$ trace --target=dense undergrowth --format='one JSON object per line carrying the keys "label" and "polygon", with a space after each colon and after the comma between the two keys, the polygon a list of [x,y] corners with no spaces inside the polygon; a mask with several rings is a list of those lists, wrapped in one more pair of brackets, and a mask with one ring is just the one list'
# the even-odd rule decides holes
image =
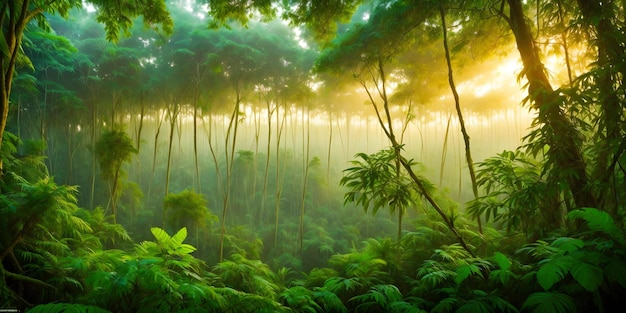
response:
{"label": "dense undergrowth", "polygon": [[[482,235],[476,232],[476,224],[460,212],[453,220],[478,256],[472,258],[457,242],[446,226],[427,210],[411,221],[411,230],[402,232],[400,243],[391,238],[371,238],[355,244],[349,252],[332,254],[324,266],[301,271],[286,267],[273,267],[262,261],[258,251],[231,240],[229,254],[222,262],[210,263],[198,257],[193,236],[186,226],[169,233],[158,226],[150,228],[151,239],[135,243],[121,224],[114,224],[101,208],[91,211],[76,206],[76,187],[58,185],[47,175],[37,156],[23,155],[8,158],[8,169],[2,187],[0,224],[6,231],[1,243],[2,279],[0,302],[3,308],[17,308],[31,312],[452,312],[606,312],[619,305],[626,288],[625,236],[621,222],[613,220],[608,213],[592,208],[572,210],[567,216],[567,225],[576,231],[556,230],[533,242],[526,243],[532,232],[508,232],[487,226]],[[498,220],[514,221],[496,212],[488,212]]]}

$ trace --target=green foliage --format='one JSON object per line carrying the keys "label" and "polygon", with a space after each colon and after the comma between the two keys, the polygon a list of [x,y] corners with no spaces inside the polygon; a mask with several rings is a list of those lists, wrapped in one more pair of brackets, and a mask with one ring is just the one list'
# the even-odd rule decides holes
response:
{"label": "green foliage", "polygon": [[33,313],[109,313],[112,312],[95,306],[91,306],[74,303],[49,303],[35,306],[27,310],[26,312]]}
{"label": "green foliage", "polygon": [[553,292],[538,292],[530,295],[524,303],[522,309],[530,310],[534,313],[556,313],[577,312],[574,300],[571,296],[561,293],[551,291]]}
{"label": "green foliage", "polygon": [[201,271],[203,263],[189,254],[196,250],[194,246],[183,243],[187,236],[186,228],[182,228],[178,232],[171,236],[161,229],[155,227],[151,229],[156,242],[146,241],[136,246],[133,254],[119,256],[113,263],[113,270],[105,271],[100,270],[92,272],[87,279],[87,283],[90,288],[89,298],[94,300],[96,304],[114,311],[127,310],[146,312],[157,310],[162,311],[176,311],[185,309],[196,308],[210,301],[216,310],[222,309],[226,302],[218,289],[208,285]]}
{"label": "green foliage", "polygon": [[371,155],[360,153],[356,156],[362,160],[350,161],[354,166],[343,171],[347,173],[341,180],[340,184],[349,188],[345,195],[345,203],[353,202],[363,207],[366,212],[371,208],[374,215],[382,207],[388,206],[391,212],[400,212],[404,210],[415,201],[416,196],[415,191],[409,178],[403,175],[398,175],[397,161],[397,157],[393,149],[387,149]]}
{"label": "green foliage", "polygon": [[166,212],[166,217],[169,226],[178,229],[185,226],[192,226],[195,228],[203,228],[207,227],[207,222],[214,223],[219,219],[207,209],[207,202],[203,195],[190,190],[186,190],[179,193],[173,194],[169,194],[164,200],[164,208]]}
{"label": "green foliage", "polygon": [[[388,312],[393,311],[393,308],[399,307],[401,303],[405,302],[399,289],[393,285],[375,285],[366,293],[354,297],[349,300],[360,304],[355,307],[355,312],[382,312],[380,311]],[[401,312],[405,312],[403,309]]]}
{"label": "green foliage", "polygon": [[126,2],[122,5],[118,5],[105,0],[89,0],[95,6],[97,10],[96,20],[105,25],[107,40],[115,42],[119,41],[119,33],[121,32],[130,37],[130,31],[133,21],[137,17],[142,16],[144,25],[150,27],[168,34],[172,32],[173,28],[173,22],[163,0],[148,0],[142,3]]}
{"label": "green foliage", "polygon": [[278,295],[279,301],[284,305],[288,307],[295,312],[309,312],[313,313],[323,311],[319,304],[314,301],[313,296],[313,291],[310,290],[302,286],[296,286],[286,289]]}
{"label": "green foliage", "polygon": [[[623,292],[626,281],[626,276],[615,268],[626,265],[622,259],[625,254],[624,243],[619,241],[623,239],[623,233],[605,213],[596,209],[587,208],[571,211],[570,218],[584,218],[590,231],[578,234],[582,238],[564,237],[558,237],[549,242],[541,241],[531,244],[519,249],[519,253],[523,253],[531,256],[535,262],[532,269],[527,275],[535,275],[537,284],[544,290],[530,295],[525,303],[524,307],[534,307],[541,312],[548,310],[567,311],[573,306],[579,307],[591,297],[602,300],[593,300],[594,305],[584,304],[591,309],[597,309],[602,306],[601,302],[615,298],[616,293]],[[543,300],[546,305],[539,305]]]}
{"label": "green foliage", "polygon": [[[156,240],[156,243],[147,242],[141,243],[142,250],[151,250],[154,248],[158,248],[158,253],[182,257],[195,251],[196,248],[188,244],[182,243],[187,237],[187,229],[184,227],[180,229],[177,233],[170,237],[164,230],[157,227],[152,227],[151,231]],[[146,251],[149,252],[157,252],[155,251]]]}
{"label": "green foliage", "polygon": [[550,182],[545,180],[542,171],[542,164],[521,151],[504,151],[496,156],[488,158],[478,164],[477,171],[477,184],[484,189],[486,195],[481,196],[470,202],[467,211],[474,216],[484,216],[487,221],[492,220],[503,225],[509,232],[522,231],[528,236],[541,237],[560,225],[553,223],[554,219],[550,217],[551,212],[559,211],[561,207],[553,202],[554,196],[558,194],[558,189]]}
{"label": "green foliage", "polygon": [[259,260],[250,260],[239,254],[232,254],[229,259],[219,263],[214,267],[214,271],[218,274],[224,284],[229,287],[249,293],[254,294],[272,299],[276,299],[276,295],[279,287],[273,281],[273,274],[268,265]]}
{"label": "green foliage", "polygon": [[137,153],[132,141],[124,131],[120,130],[110,130],[101,134],[100,138],[96,144],[95,151],[98,158],[101,171],[103,177],[108,180],[116,179],[123,163],[131,160],[133,154]]}
{"label": "green foliage", "polygon": [[583,209],[574,210],[568,213],[568,217],[572,219],[583,219],[587,224],[591,232],[599,232],[609,236],[619,244],[623,245],[625,244],[624,231],[618,227],[611,216],[606,212],[591,208],[581,208]]}

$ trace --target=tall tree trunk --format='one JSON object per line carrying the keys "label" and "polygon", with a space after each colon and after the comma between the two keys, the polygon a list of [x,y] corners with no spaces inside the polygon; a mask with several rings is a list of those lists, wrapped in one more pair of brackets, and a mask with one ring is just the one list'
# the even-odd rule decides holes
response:
{"label": "tall tree trunk", "polygon": [[[280,162],[281,158],[280,149],[282,135],[286,121],[287,111],[285,107],[282,118],[280,118],[279,109],[280,106],[277,103],[276,110],[276,125],[277,131],[276,150],[276,154],[275,158],[276,162],[275,199],[275,218],[274,225],[275,223],[274,238],[274,247],[277,248],[278,246],[279,222],[279,216],[283,187],[285,171],[284,168],[281,174],[280,167]],[[286,163],[286,161],[282,161]]]}
{"label": "tall tree trunk", "polygon": [[157,128],[154,137],[153,161],[150,183],[148,187],[148,192],[147,194],[149,199],[151,196],[151,189],[154,181],[154,177],[156,170],[156,163],[158,147],[158,141],[162,125],[165,118],[165,112],[161,113],[160,115],[157,111]]}
{"label": "tall tree trunk", "polygon": [[[523,63],[523,73],[529,83],[528,92],[533,107],[539,111],[537,119],[543,125],[545,140],[549,148],[547,156],[564,176],[572,195],[575,207],[596,207],[597,202],[589,187],[584,158],[580,146],[581,135],[562,110],[563,100],[553,89],[549,81],[540,58],[540,52],[532,36],[523,11],[521,0],[507,0],[510,12],[508,17],[504,16],[514,34],[519,52]],[[559,227],[562,222],[562,215],[558,208],[554,208],[554,212],[546,212],[550,223],[555,227]]]}
{"label": "tall tree trunk", "polygon": [[198,193],[201,193],[200,173],[199,169],[198,150],[198,138],[197,131],[198,109],[198,87],[197,84],[194,90],[193,105],[193,138],[194,160],[196,188]]}
{"label": "tall tree trunk", "polygon": [[330,108],[328,109],[329,119],[329,132],[328,143],[327,160],[326,177],[326,181],[330,182],[330,177],[331,157],[332,150],[333,136],[333,126],[332,109]]}
{"label": "tall tree trunk", "polygon": [[[227,213],[230,203],[230,196],[232,181],[232,171],[236,146],[237,133],[238,129],[240,112],[241,98],[241,92],[239,84],[238,82],[235,88],[236,96],[235,107],[231,116],[227,130],[224,147],[226,160],[226,185],[224,189],[224,193],[221,225],[220,248],[219,258],[220,262],[223,261],[224,240],[226,233],[226,219]],[[232,134],[232,141],[229,152],[230,135]]]}
{"label": "tall tree trunk", "polygon": [[117,203],[119,184],[119,176],[121,164],[120,166],[116,168],[115,173],[111,186],[111,201],[110,199],[113,218],[113,223],[116,224],[117,218]]}
{"label": "tall tree trunk", "polygon": [[[471,153],[470,142],[470,138],[465,126],[463,115],[461,109],[459,96],[455,85],[448,42],[447,28],[445,16],[445,10],[442,3],[440,4],[439,9],[441,19],[443,36],[443,43],[448,73],[448,80],[455,102],[455,108],[457,113],[465,147],[465,155],[470,177],[474,199],[478,198],[478,186],[474,169],[474,164]],[[483,232],[480,216],[476,216],[478,226],[478,230],[481,235]]]}
{"label": "tall tree trunk", "polygon": [[173,103],[171,103],[171,109],[168,110],[170,129],[168,148],[168,153],[166,169],[165,187],[164,196],[165,198],[169,193],[169,188],[171,169],[171,164],[173,143],[174,133],[176,129],[179,111],[180,109],[176,99],[172,99]]}
{"label": "tall tree trunk", "polygon": [[308,180],[309,169],[310,147],[310,112],[307,106],[306,126],[306,130],[304,123],[305,123],[304,108],[302,110],[302,119],[303,127],[302,125],[303,135],[303,143],[306,147],[304,153],[304,161],[303,163],[304,167],[303,186],[302,191],[301,206],[299,222],[299,240],[298,242],[300,251],[302,251],[303,246],[304,228],[304,220],[306,203],[306,199]]}
{"label": "tall tree trunk", "polygon": [[[613,22],[616,14],[613,1],[578,0],[578,5],[586,23],[597,37],[592,41],[597,48],[597,70],[595,75],[597,92],[599,96],[599,102],[601,110],[599,123],[600,131],[599,153],[593,173],[594,179],[604,182],[610,182],[613,178],[616,162],[624,152],[623,135],[624,109],[617,90],[622,88],[626,74],[624,55],[625,54],[623,30],[615,26]],[[619,204],[619,190],[613,190],[613,194],[608,193],[609,188],[603,188],[607,194],[600,195],[604,206],[614,215]]]}
{"label": "tall tree trunk", "polygon": [[[12,86],[13,76],[17,59],[20,52],[20,46],[26,25],[37,15],[43,12],[43,8],[37,8],[29,12],[30,0],[25,0],[20,2],[14,1],[8,1],[7,3],[0,5],[3,14],[0,18],[1,31],[6,42],[6,46],[8,55],[2,55],[0,58],[0,147],[1,147],[9,111],[10,95]],[[3,161],[0,157],[0,180],[3,176]],[[20,5],[20,7],[15,6]]]}
{"label": "tall tree trunk", "polygon": [[263,222],[264,220],[266,201],[268,189],[269,179],[269,170],[271,151],[272,125],[272,116],[277,109],[277,106],[271,109],[271,100],[267,98],[266,102],[267,106],[267,114],[268,132],[267,139],[266,154],[265,167],[263,188],[261,198],[261,202],[259,214],[259,221]]}
{"label": "tall tree trunk", "polygon": [[[393,131],[392,122],[386,90],[386,74],[384,70],[383,58],[381,56],[375,69],[369,69],[369,73],[373,82],[377,85],[380,84],[381,88],[377,88],[380,97],[383,103],[383,112],[382,114],[372,93],[364,80],[360,81],[366,92],[371,105],[375,111],[378,123],[393,147],[398,161],[406,171],[420,193],[435,210],[440,216],[448,228],[458,240],[460,245],[474,258],[475,254],[470,248],[465,241],[455,226],[453,220],[444,211],[439,205],[421,180],[414,171],[409,160],[402,156],[401,151],[401,143],[398,142]],[[380,77],[380,81],[376,80],[376,76]],[[385,117],[383,120],[383,113]],[[383,121],[386,120],[387,124]]]}

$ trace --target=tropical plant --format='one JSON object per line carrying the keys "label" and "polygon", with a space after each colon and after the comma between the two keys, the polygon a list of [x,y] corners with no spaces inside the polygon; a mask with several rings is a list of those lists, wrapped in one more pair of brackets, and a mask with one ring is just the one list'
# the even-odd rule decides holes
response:
{"label": "tropical plant", "polygon": [[386,206],[389,208],[391,214],[398,213],[398,224],[397,237],[398,243],[401,239],[402,231],[402,218],[408,208],[416,204],[418,194],[414,187],[410,178],[400,172],[397,162],[397,157],[395,149],[387,149],[371,155],[360,153],[356,156],[362,160],[351,161],[353,166],[343,171],[347,173],[341,180],[340,184],[349,188],[345,195],[345,203],[353,202],[362,207],[367,212],[371,206],[373,214],[376,214],[379,209]]}
{"label": "tropical plant", "polygon": [[275,300],[278,292],[278,287],[273,281],[273,274],[268,265],[259,260],[250,260],[239,254],[234,253],[228,259],[215,265],[214,270],[224,284],[227,286],[247,293],[254,294],[270,299]]}
{"label": "tropical plant", "polygon": [[385,285],[375,285],[366,293],[353,297],[348,301],[358,303],[354,309],[354,312],[395,312],[418,313],[424,313],[428,311],[424,311],[414,304],[406,301],[398,288],[394,285],[387,284]]}
{"label": "tropical plant", "polygon": [[539,288],[527,298],[522,307],[532,309],[536,312],[566,312],[573,308],[580,310],[603,310],[613,304],[619,303],[620,296],[626,289],[626,276],[623,271],[625,265],[624,255],[626,255],[624,231],[618,226],[607,212],[591,208],[585,208],[571,211],[568,215],[571,220],[582,219],[590,230],[573,237],[557,237],[549,241],[541,240],[519,249],[519,254],[528,255],[534,262],[531,269],[526,275],[535,279]]}
{"label": "tropical plant", "polygon": [[468,207],[468,212],[474,216],[484,216],[487,222],[491,220],[501,225],[509,232],[521,231],[529,238],[540,238],[547,235],[551,231],[562,226],[564,221],[554,217],[552,212],[559,211],[563,204],[553,202],[560,197],[560,191],[556,182],[546,178],[542,172],[542,163],[521,151],[504,151],[479,163],[477,174],[477,182],[483,189],[486,195],[471,201]]}
{"label": "tropical plant", "polygon": [[136,245],[133,253],[122,255],[113,263],[113,270],[98,270],[91,273],[87,279],[88,291],[87,298],[96,305],[114,311],[150,312],[155,310],[162,311],[177,311],[194,308],[209,303],[211,308],[218,310],[222,309],[225,301],[216,288],[209,285],[202,276],[203,262],[190,255],[196,250],[193,246],[183,243],[187,236],[187,228],[182,228],[172,236],[168,235],[165,231],[157,227],[152,227],[151,231],[156,241],[146,241]]}
{"label": "tropical plant", "polygon": [[96,144],[95,152],[99,160],[100,167],[103,178],[107,180],[109,185],[110,195],[109,203],[112,210],[113,222],[117,223],[117,201],[120,196],[120,181],[124,176],[124,172],[122,168],[123,163],[131,160],[133,154],[137,153],[137,151],[128,135],[123,130],[110,130],[103,133]]}
{"label": "tropical plant", "polygon": [[207,202],[203,195],[197,193],[191,190],[187,190],[174,194],[169,194],[164,200],[164,206],[166,222],[167,226],[174,229],[179,229],[183,227],[189,227],[195,231],[196,245],[200,245],[200,239],[199,234],[200,230],[205,228],[218,220],[217,216],[211,213],[207,207]]}
{"label": "tropical plant", "polygon": [[[70,277],[60,261],[63,256],[71,254],[72,242],[88,237],[92,230],[89,224],[75,215],[77,210],[76,199],[77,188],[72,186],[59,186],[50,177],[33,183],[29,183],[21,179],[16,190],[6,195],[0,195],[0,223],[5,230],[4,235],[0,237],[0,269],[3,274],[2,285],[13,287],[6,289],[8,301],[20,307],[33,302],[47,301],[64,293],[66,289],[81,288],[81,283]],[[33,290],[25,294],[24,290]]]}

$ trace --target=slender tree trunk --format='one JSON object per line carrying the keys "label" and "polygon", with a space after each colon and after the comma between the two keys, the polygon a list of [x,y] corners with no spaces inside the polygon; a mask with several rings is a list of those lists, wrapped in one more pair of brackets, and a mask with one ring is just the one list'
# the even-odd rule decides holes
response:
{"label": "slender tree trunk", "polygon": [[[401,155],[401,145],[396,139],[393,130],[391,117],[385,84],[386,84],[385,77],[386,79],[382,58],[380,58],[375,71],[370,68],[370,74],[373,82],[377,85],[380,83],[381,88],[377,89],[382,100],[385,119],[383,117],[370,90],[364,80],[360,82],[365,89],[371,104],[375,111],[378,122],[389,141],[394,149],[398,161],[406,171],[420,193],[435,210],[440,216],[448,228],[458,240],[460,245],[474,258],[475,255],[456,228],[453,221],[444,211],[439,205],[424,184],[411,167],[411,162]],[[379,82],[375,76],[381,77]],[[383,121],[386,120],[387,124]]]}
{"label": "slender tree trunk", "polygon": [[197,131],[198,109],[198,87],[197,84],[194,90],[193,107],[194,107],[193,116],[193,140],[194,158],[196,189],[198,193],[201,193],[200,173],[199,169],[198,150],[198,138]]}
{"label": "slender tree trunk", "polygon": [[92,156],[92,160],[91,179],[90,202],[90,208],[93,209],[94,205],[95,190],[97,163],[97,157],[95,152],[95,148],[97,140],[97,106],[94,101],[93,105],[92,116],[92,131],[91,136]]}
{"label": "slender tree trunk", "polygon": [[275,216],[274,247],[277,248],[278,246],[279,222],[279,216],[284,180],[280,177],[284,178],[284,173],[285,171],[284,168],[281,174],[280,168],[280,159],[281,161],[280,148],[281,140],[283,131],[285,126],[287,110],[285,109],[282,117],[279,122],[280,113],[279,115],[279,106],[277,103],[276,112],[277,141],[276,144],[276,163],[275,204]]}
{"label": "slender tree trunk", "polygon": [[[253,164],[253,178],[252,191],[251,191],[253,195],[252,199],[256,204],[257,198],[257,190],[258,170],[259,156],[258,158],[259,152],[259,142],[261,130],[261,116],[260,112],[258,112],[257,108],[253,108],[254,119],[255,127],[255,146]],[[254,218],[254,215],[251,214],[251,218]],[[257,221],[261,221],[260,219]]]}
{"label": "slender tree trunk", "polygon": [[276,109],[277,111],[277,106],[271,109],[271,101],[267,98],[267,114],[268,132],[267,139],[266,154],[265,167],[263,188],[261,198],[261,202],[259,214],[259,221],[264,221],[265,208],[268,189],[269,179],[269,170],[271,151],[272,125],[272,116]]}
{"label": "slender tree trunk", "polygon": [[173,99],[174,103],[169,104],[173,107],[169,110],[168,109],[170,129],[168,149],[167,165],[166,170],[165,187],[164,198],[169,194],[169,188],[171,168],[171,164],[173,143],[174,133],[176,129],[179,111],[180,109],[176,99]]}
{"label": "slender tree trunk", "polygon": [[[300,217],[299,222],[299,248],[301,252],[303,247],[304,227],[304,220],[306,203],[306,199],[308,180],[309,169],[310,147],[310,112],[307,106],[306,129],[304,124],[303,126],[303,143],[306,147],[304,154],[304,170],[303,185],[301,203]],[[304,108],[302,110],[302,123],[305,123]]]}
{"label": "slender tree trunk", "polygon": [[114,174],[113,180],[111,184],[111,201],[110,199],[113,218],[113,223],[116,224],[117,218],[117,203],[119,179],[120,167],[122,166],[118,166],[115,171],[115,176]]}
{"label": "slender tree trunk", "polygon": [[154,181],[154,177],[156,169],[156,163],[158,147],[158,141],[162,125],[165,118],[165,111],[161,114],[157,113],[157,127],[154,138],[153,160],[150,183],[148,189],[148,198],[150,198],[151,194],[151,189]]}
{"label": "slender tree trunk", "polygon": [[145,116],[145,105],[144,96],[142,92],[140,102],[140,116],[137,131],[137,141],[136,139],[137,152],[139,155],[141,143],[141,138]]}
{"label": "slender tree trunk", "polygon": [[332,109],[330,108],[328,109],[329,119],[329,132],[328,145],[327,158],[326,179],[329,183],[330,181],[330,170],[332,146],[333,138],[333,126]]}
{"label": "slender tree trunk", "polygon": [[[226,218],[229,205],[232,180],[232,169],[234,161],[234,157],[236,146],[236,141],[239,122],[241,99],[241,94],[239,82],[235,88],[236,96],[236,100],[235,107],[231,116],[227,130],[225,141],[226,173],[226,185],[224,189],[224,194],[221,225],[220,249],[219,260],[223,261],[224,240],[226,233]],[[232,132],[232,141],[229,152],[229,149],[230,136]]]}
{"label": "slender tree trunk", "polygon": [[[222,177],[222,173],[220,169],[219,162],[216,151],[213,144],[213,129],[212,124],[213,120],[212,116],[209,115],[208,130],[206,126],[207,123],[203,123],[205,132],[207,135],[209,148],[212,158],[214,162],[216,173],[216,180],[218,185],[220,189],[220,194],[223,195],[225,194],[224,182]],[[222,250],[221,246],[219,250]]]}
{"label": "slender tree trunk", "polygon": [[[442,25],[443,39],[443,43],[448,72],[448,80],[455,102],[455,107],[458,117],[465,147],[465,155],[470,177],[474,199],[478,198],[478,186],[474,169],[474,164],[471,153],[470,142],[470,138],[465,126],[465,124],[461,109],[459,96],[455,85],[448,42],[447,28],[445,16],[445,10],[442,3],[439,8]],[[481,235],[483,232],[480,216],[476,216],[478,226],[478,230]]]}

